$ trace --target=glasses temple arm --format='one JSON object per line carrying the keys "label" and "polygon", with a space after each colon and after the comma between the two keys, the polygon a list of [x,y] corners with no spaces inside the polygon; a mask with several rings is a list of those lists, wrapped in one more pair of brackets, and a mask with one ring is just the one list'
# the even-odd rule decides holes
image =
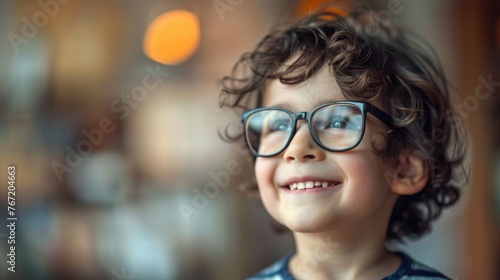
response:
{"label": "glasses temple arm", "polygon": [[368,109],[369,112],[384,123],[389,127],[391,128],[395,128],[394,123],[394,122],[391,116],[386,113],[378,108],[370,104],[368,105],[370,105]]}

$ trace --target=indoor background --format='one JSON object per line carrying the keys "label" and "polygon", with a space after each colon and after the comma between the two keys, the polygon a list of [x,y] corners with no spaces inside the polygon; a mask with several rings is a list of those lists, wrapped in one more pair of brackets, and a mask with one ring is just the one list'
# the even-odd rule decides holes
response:
{"label": "indoor background", "polygon": [[[155,0],[132,1],[64,0],[1,0],[0,5],[0,230],[0,279],[243,279],[295,249],[290,235],[274,233],[273,223],[257,198],[241,191],[253,183],[252,162],[241,145],[224,143],[217,134],[227,127],[236,134],[238,118],[233,112],[219,109],[219,79],[230,72],[232,66],[243,52],[251,50],[273,25],[301,15],[326,1],[206,0],[191,1]],[[500,97],[500,4],[493,0],[391,0],[369,2],[371,7],[387,18],[397,21],[418,33],[433,45],[443,64],[451,90],[455,94],[454,105],[461,108],[471,137],[471,180],[457,206],[443,213],[431,233],[419,241],[409,241],[400,248],[422,262],[432,265],[455,279],[500,279]],[[8,166],[15,166],[16,273],[8,271],[10,231],[8,227]]]}

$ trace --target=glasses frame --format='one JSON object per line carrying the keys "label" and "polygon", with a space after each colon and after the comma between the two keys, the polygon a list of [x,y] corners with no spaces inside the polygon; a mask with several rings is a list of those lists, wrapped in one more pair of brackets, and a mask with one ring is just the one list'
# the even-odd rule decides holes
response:
{"label": "glasses frame", "polygon": [[[392,129],[394,128],[393,120],[391,116],[375,106],[369,103],[360,101],[348,101],[335,101],[322,104],[308,112],[297,112],[295,113],[283,108],[277,107],[268,107],[258,108],[244,112],[241,119],[244,128],[243,133],[245,142],[250,152],[256,157],[273,157],[280,154],[285,150],[286,150],[297,132],[297,124],[299,120],[307,120],[309,131],[316,144],[327,151],[336,152],[344,152],[353,149],[358,146],[363,139],[366,125],[366,116],[368,112]],[[358,141],[349,147],[341,149],[335,149],[329,148],[322,144],[313,131],[311,124],[311,120],[315,113],[320,110],[331,105],[350,105],[359,108],[362,114],[362,123],[361,134]],[[275,153],[267,155],[261,155],[250,146],[247,139],[246,127],[246,123],[250,116],[261,111],[265,111],[268,110],[276,110],[285,112],[291,117],[293,125],[293,130],[282,149]]]}

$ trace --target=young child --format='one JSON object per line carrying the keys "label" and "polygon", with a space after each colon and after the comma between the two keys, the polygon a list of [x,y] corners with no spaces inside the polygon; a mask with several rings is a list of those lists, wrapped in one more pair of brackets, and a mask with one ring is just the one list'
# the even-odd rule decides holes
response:
{"label": "young child", "polygon": [[269,214],[278,222],[292,231],[297,250],[249,279],[450,279],[402,253],[389,251],[384,244],[388,241],[419,237],[428,232],[432,221],[439,216],[443,208],[455,204],[460,195],[457,177],[465,152],[464,136],[460,120],[454,117],[444,74],[425,49],[397,26],[381,19],[375,12],[360,8],[345,10],[329,7],[296,22],[287,28],[275,30],[263,38],[252,52],[244,54],[235,66],[231,75],[222,79],[222,106],[242,111],[243,138],[255,160],[255,173],[261,198]]}

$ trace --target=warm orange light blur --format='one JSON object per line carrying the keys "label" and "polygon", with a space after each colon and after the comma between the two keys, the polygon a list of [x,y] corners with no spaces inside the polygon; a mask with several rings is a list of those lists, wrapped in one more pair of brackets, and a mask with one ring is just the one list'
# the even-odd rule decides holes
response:
{"label": "warm orange light blur", "polygon": [[302,0],[297,7],[296,13],[296,17],[300,17],[308,15],[315,11],[323,6],[331,4],[338,5],[337,7],[333,6],[326,8],[330,11],[339,15],[340,16],[344,16],[349,9],[351,8],[351,4],[347,1],[343,0],[331,1],[333,0]]}
{"label": "warm orange light blur", "polygon": [[158,62],[170,65],[174,65],[179,64],[190,58],[198,48],[200,39],[200,34],[199,21],[197,15],[191,12],[183,10],[172,10],[161,15],[152,22],[147,31],[144,38],[144,51],[148,57]]}

